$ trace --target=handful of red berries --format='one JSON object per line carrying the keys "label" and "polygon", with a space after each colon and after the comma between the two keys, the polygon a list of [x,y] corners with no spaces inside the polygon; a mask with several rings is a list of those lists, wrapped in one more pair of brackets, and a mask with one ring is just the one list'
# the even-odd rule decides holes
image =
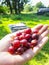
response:
{"label": "handful of red berries", "polygon": [[22,32],[20,32],[16,33],[16,35],[11,43],[11,45],[8,50],[9,53],[12,54],[23,54],[23,51],[24,53],[27,49],[32,48],[32,50],[34,46],[35,47],[38,43],[39,36],[38,33],[39,31],[38,30],[34,30],[32,33],[32,30],[29,28],[26,29]]}

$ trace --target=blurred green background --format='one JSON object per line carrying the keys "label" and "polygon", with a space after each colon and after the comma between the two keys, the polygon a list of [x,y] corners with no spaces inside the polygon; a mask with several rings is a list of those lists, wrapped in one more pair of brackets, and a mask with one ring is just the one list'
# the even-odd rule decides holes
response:
{"label": "blurred green background", "polygon": [[[49,24],[49,15],[48,14],[44,14],[44,15],[37,15],[36,13],[37,13],[37,11],[40,7],[46,7],[40,2],[36,4],[35,6],[32,6],[30,4],[27,4],[27,2],[25,1],[25,5],[24,6],[23,5],[21,5],[21,7],[19,7],[20,8],[20,12],[16,12],[19,11],[19,10],[15,11],[15,9],[12,7],[12,10],[13,12],[11,12],[11,10],[10,10],[10,5],[8,4],[8,7],[7,6],[3,6],[3,4],[0,5],[0,39],[2,39],[6,34],[11,33],[11,30],[9,29],[9,24],[17,24],[17,23],[20,23],[20,22],[25,23],[27,27],[27,26],[31,28],[37,25],[37,24],[44,24],[45,25],[45,24]],[[29,61],[27,63],[25,63],[25,65],[49,65],[49,41],[46,43],[46,45],[42,48],[42,50],[40,51],[40,53],[38,53],[38,55],[37,55]],[[8,2],[6,1],[8,3]],[[17,6],[19,6],[17,5]],[[21,8],[23,8],[21,9]],[[10,1],[10,0],[9,0]],[[5,4],[5,3],[4,3]],[[22,4],[22,3],[21,3]],[[13,5],[13,4],[12,5]],[[22,7],[23,6],[23,7]]]}

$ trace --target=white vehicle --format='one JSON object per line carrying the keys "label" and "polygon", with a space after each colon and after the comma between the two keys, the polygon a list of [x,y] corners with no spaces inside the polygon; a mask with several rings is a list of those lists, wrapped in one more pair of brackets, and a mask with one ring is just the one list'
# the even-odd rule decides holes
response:
{"label": "white vehicle", "polygon": [[38,15],[42,14],[41,15],[47,13],[48,12],[49,14],[49,8],[39,8],[39,11],[38,9],[37,14],[40,14]]}

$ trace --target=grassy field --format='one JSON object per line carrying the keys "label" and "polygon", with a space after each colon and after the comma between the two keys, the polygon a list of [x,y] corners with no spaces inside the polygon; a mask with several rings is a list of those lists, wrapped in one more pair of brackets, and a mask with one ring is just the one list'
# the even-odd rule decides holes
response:
{"label": "grassy field", "polygon": [[[49,24],[49,17],[47,16],[41,16],[43,15],[39,16],[40,15],[37,16],[36,14],[28,13],[29,14],[24,14],[16,15],[12,14],[14,15],[0,15],[0,40],[2,38],[7,34],[11,32],[8,26],[10,24],[15,24],[21,22],[25,23],[27,26],[32,28],[33,27],[38,24]],[[35,56],[35,57],[25,64],[26,65],[49,65],[49,40],[47,43],[42,49],[39,54]]]}

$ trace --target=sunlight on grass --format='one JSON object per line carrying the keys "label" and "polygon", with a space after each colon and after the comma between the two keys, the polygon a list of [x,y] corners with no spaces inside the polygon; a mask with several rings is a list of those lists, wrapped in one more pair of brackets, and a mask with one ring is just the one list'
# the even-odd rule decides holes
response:
{"label": "sunlight on grass", "polygon": [[[7,34],[11,32],[11,30],[9,28],[9,24],[16,24],[22,22],[26,24],[27,26],[31,28],[37,25],[38,24],[45,24],[43,25],[48,24],[49,24],[49,17],[45,16],[38,16],[34,14],[30,13],[27,14],[25,13],[18,15],[0,15],[0,40],[2,38]],[[31,60],[24,65],[49,65],[49,40],[47,43],[40,52],[40,53],[33,58],[31,59],[33,60]]]}

